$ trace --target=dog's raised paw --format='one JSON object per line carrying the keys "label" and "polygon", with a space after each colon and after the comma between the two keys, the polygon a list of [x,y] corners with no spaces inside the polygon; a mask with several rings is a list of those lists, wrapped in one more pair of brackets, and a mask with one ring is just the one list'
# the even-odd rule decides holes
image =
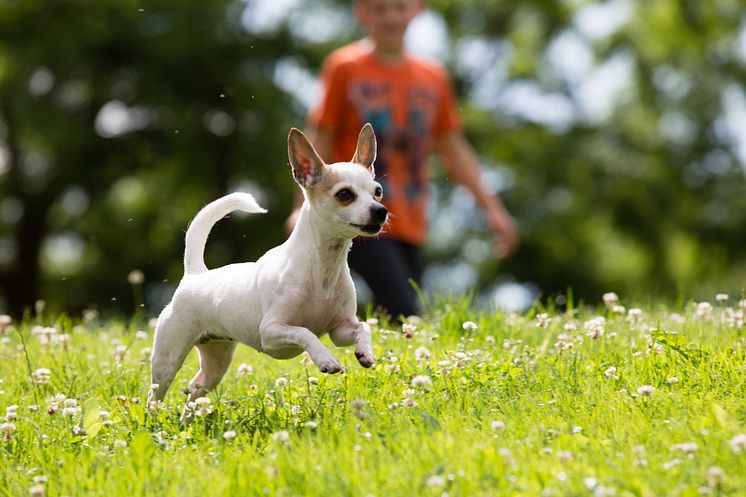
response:
{"label": "dog's raised paw", "polygon": [[363,367],[368,368],[372,367],[375,363],[373,355],[367,352],[355,351],[355,355],[359,362]]}

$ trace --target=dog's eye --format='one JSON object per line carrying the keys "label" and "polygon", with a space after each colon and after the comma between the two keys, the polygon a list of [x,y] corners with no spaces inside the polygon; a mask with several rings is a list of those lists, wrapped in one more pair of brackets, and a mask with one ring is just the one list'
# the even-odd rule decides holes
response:
{"label": "dog's eye", "polygon": [[339,191],[335,195],[338,200],[342,202],[349,202],[353,200],[355,196],[353,192],[349,189],[348,188],[344,188]]}
{"label": "dog's eye", "polygon": [[379,186],[375,189],[374,193],[374,197],[377,198],[381,198],[383,194],[383,191],[381,187]]}

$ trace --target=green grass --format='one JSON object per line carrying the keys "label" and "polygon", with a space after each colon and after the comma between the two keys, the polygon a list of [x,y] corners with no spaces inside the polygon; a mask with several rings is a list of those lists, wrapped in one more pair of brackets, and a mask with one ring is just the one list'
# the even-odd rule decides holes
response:
{"label": "green grass", "polygon": [[[559,312],[536,309],[520,316],[474,309],[466,300],[437,303],[419,324],[412,338],[406,338],[399,326],[374,326],[375,369],[366,370],[357,365],[351,349],[336,350],[348,368],[344,374],[326,376],[305,360],[275,361],[241,346],[222,385],[210,395],[212,412],[183,428],[178,421],[184,398],[182,391],[197,368],[195,355],[190,356],[160,410],[151,416],[144,405],[149,383],[147,356],[153,329],[137,334],[136,326],[65,319],[13,324],[0,337],[0,418],[8,406],[17,405],[13,431],[0,431],[0,495],[190,496],[286,495],[373,496],[591,495],[644,496],[746,495],[746,447],[738,444],[746,432],[746,330],[734,324],[723,307],[715,305],[709,316],[698,316],[693,303],[682,309],[645,309],[637,320],[600,308]],[[606,319],[602,336],[592,339],[584,325],[597,315]],[[48,382],[33,384],[28,374],[41,368],[49,369]],[[49,413],[51,399],[58,394],[77,401],[78,412],[69,400]],[[39,335],[37,325],[54,326],[54,335]],[[239,372],[240,364],[252,365],[252,373]],[[477,330],[464,330],[465,321],[475,322]],[[231,430],[236,438],[223,438]]]}

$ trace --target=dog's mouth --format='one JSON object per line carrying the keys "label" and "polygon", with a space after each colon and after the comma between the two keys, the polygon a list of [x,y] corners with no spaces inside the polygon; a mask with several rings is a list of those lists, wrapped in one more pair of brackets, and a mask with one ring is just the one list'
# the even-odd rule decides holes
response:
{"label": "dog's mouth", "polygon": [[352,226],[356,228],[365,233],[372,234],[376,234],[380,232],[382,228],[382,224],[374,224],[360,225],[351,223]]}

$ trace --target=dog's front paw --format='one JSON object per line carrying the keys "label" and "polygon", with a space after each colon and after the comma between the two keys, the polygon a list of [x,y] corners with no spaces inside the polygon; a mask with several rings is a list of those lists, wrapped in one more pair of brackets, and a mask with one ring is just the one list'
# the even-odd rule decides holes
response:
{"label": "dog's front paw", "polygon": [[366,351],[356,350],[355,355],[358,361],[363,367],[368,368],[372,367],[375,363],[375,360],[373,356],[372,352]]}
{"label": "dog's front paw", "polygon": [[321,372],[324,373],[331,374],[340,372],[342,369],[341,363],[339,361],[334,355],[328,352],[322,356],[324,357],[313,357],[315,363]]}

